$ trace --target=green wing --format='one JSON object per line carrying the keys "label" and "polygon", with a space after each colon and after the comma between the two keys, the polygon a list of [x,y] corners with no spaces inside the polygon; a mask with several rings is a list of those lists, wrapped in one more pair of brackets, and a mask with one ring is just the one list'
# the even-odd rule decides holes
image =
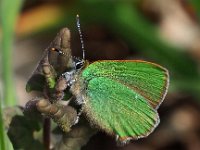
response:
{"label": "green wing", "polygon": [[151,63],[140,61],[100,61],[92,64],[87,67],[82,73],[82,77],[86,83],[86,102],[83,107],[83,111],[92,123],[108,133],[117,136],[120,141],[125,141],[131,139],[135,139],[147,136],[148,134],[152,132],[159,122],[159,117],[156,110],[157,109],[153,109],[158,106],[164,97],[168,84],[168,75],[166,70],[159,66]]}

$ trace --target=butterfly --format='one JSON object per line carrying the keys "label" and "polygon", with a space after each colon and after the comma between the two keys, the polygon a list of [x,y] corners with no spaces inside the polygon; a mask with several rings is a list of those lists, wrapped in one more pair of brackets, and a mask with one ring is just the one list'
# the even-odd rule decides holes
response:
{"label": "butterfly", "polygon": [[[80,26],[79,19],[77,16],[77,24],[81,41],[83,53],[82,60],[71,56],[71,52],[69,47],[56,47],[57,44],[51,44],[50,49],[49,47],[51,53],[57,52],[57,57],[59,58],[56,63],[52,63],[54,68],[59,68],[58,60],[62,58],[64,63],[62,63],[62,71],[59,69],[54,69],[60,71],[57,76],[60,76],[62,82],[65,81],[66,85],[61,87],[66,87],[62,91],[68,90],[74,96],[77,103],[81,105],[81,111],[78,115],[84,114],[91,125],[107,133],[108,134],[116,137],[117,141],[125,143],[132,139],[137,139],[145,137],[152,133],[158,125],[160,121],[157,110],[167,94],[169,83],[169,74],[167,69],[157,64],[141,60],[102,60],[89,63],[85,58],[85,53]],[[66,34],[68,34],[68,32],[60,32],[59,36],[63,33],[62,38]],[[61,39],[60,43],[65,45],[64,39],[63,41],[61,37],[56,39]],[[67,31],[64,28],[63,31]],[[38,73],[39,69],[36,69]]]}
{"label": "butterfly", "polygon": [[160,121],[157,110],[167,94],[169,83],[169,74],[167,69],[157,64],[140,60],[106,60],[96,61],[90,64],[89,62],[85,60],[84,47],[82,40],[82,35],[80,29],[79,19],[77,23],[83,50],[83,59],[81,59],[74,61],[75,67],[63,74],[70,91],[76,98],[76,102],[82,105],[82,112],[92,125],[102,130],[111,135],[115,136],[118,141],[124,143],[132,139],[139,139],[147,136],[156,128]]}
{"label": "butterfly", "polygon": [[115,135],[119,141],[126,141],[132,139],[136,139],[148,136],[156,127],[159,123],[159,116],[157,112],[158,107],[159,107],[166,95],[169,83],[169,75],[166,69],[156,64],[144,61],[136,60],[102,60],[89,64],[85,62],[82,67],[72,73],[68,72],[64,74],[70,83],[69,86],[72,93],[76,98],[77,102],[82,105],[82,111],[86,116],[90,123],[111,135]]}

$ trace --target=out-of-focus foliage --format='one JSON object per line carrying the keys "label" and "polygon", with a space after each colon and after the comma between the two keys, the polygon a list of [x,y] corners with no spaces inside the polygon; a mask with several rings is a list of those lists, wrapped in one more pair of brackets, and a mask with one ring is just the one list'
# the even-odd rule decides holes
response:
{"label": "out-of-focus foliage", "polygon": [[[4,88],[2,88],[3,90],[3,97],[1,97],[1,104],[4,102],[6,106],[7,105],[15,105],[16,101],[13,82],[13,75],[12,54],[12,46],[14,37],[14,33],[15,25],[20,8],[23,0],[18,0],[14,1],[10,0],[1,0],[0,3],[0,23],[2,35],[0,41],[1,39],[0,44],[1,64],[1,68],[0,72],[2,73],[2,79]],[[0,141],[1,148],[2,150],[7,149],[12,149],[12,147],[6,135],[5,137],[4,134],[5,130],[2,128],[3,124],[3,122],[1,118],[0,120],[0,127],[1,125],[0,132]],[[2,109],[2,104],[1,106],[0,104],[0,109]],[[2,118],[2,114],[0,114],[1,116]]]}
{"label": "out-of-focus foliage", "polygon": [[[124,39],[132,48],[136,47],[141,54],[149,59],[154,61],[165,66],[169,69],[171,78],[171,89],[174,91],[186,91],[190,92],[199,97],[200,97],[199,93],[200,89],[197,83],[200,83],[198,70],[197,65],[188,55],[188,54],[177,48],[173,47],[162,41],[159,36],[157,27],[146,19],[144,15],[142,15],[138,8],[136,4],[135,4],[130,1],[121,1],[114,5],[112,2],[88,2],[80,4],[80,8],[83,10],[91,10],[89,11],[80,11],[84,21],[93,22],[104,23],[110,30]],[[104,11],[101,11],[101,8],[104,8]]]}
{"label": "out-of-focus foliage", "polygon": [[1,44],[1,48],[0,46],[1,52],[1,58],[2,60],[1,65],[2,79],[4,88],[3,89],[3,93],[4,103],[7,105],[15,105],[16,103],[16,98],[15,98],[13,74],[12,55],[12,51],[14,36],[15,25],[17,20],[19,10],[20,10],[23,0],[14,0],[16,1],[8,0],[1,0],[0,3],[0,24],[2,33]]}
{"label": "out-of-focus foliage", "polygon": [[3,114],[2,111],[2,103],[1,105],[2,101],[0,101],[0,146],[1,144],[0,148],[3,150],[5,150],[5,136],[4,127],[2,115]]}
{"label": "out-of-focus foliage", "polygon": [[[48,2],[38,0],[36,1],[24,1],[24,6],[23,11],[20,15],[15,32],[17,33],[17,37],[24,39],[35,35],[44,37],[45,34],[50,33],[53,35],[61,28],[66,26],[71,29],[73,35],[78,34],[76,27],[76,23],[75,18],[76,14],[80,15],[81,22],[85,44],[87,48],[87,40],[92,37],[88,36],[99,34],[97,30],[90,31],[92,26],[96,29],[100,27],[104,33],[99,36],[110,34],[104,40],[109,43],[114,43],[112,46],[115,48],[114,41],[109,37],[115,37],[125,45],[128,50],[132,51],[132,55],[128,55],[120,59],[135,58],[139,58],[160,64],[168,69],[170,74],[170,93],[176,94],[180,92],[184,95],[188,95],[191,97],[183,99],[189,101],[195,99],[199,104],[200,96],[200,82],[199,61],[192,56],[191,51],[188,47],[176,47],[161,37],[160,31],[162,27],[159,21],[152,21],[151,18],[142,11],[141,6],[145,0],[120,0],[116,1],[112,0],[81,0],[69,1],[61,0],[57,1],[52,0]],[[2,71],[5,79],[4,82],[4,88],[5,90],[3,94],[9,96],[5,100],[14,100],[13,88],[15,87],[13,83],[13,71],[11,54],[12,44],[14,36],[14,30],[16,19],[20,5],[20,0],[13,1],[9,0],[1,0],[2,3],[1,8],[1,23],[0,30],[3,34],[2,45],[2,61],[4,64]],[[187,115],[192,112],[193,116],[198,116],[195,108],[191,105],[192,111],[186,106],[180,106],[180,111],[175,109],[177,108],[181,102],[181,100],[177,102],[174,112],[178,112],[179,115],[183,115],[184,117],[178,117],[174,120],[168,115],[170,119],[162,118],[161,116],[161,121],[165,123],[164,128],[161,124],[161,133],[161,137],[163,131],[166,139],[171,139],[169,134],[165,133],[167,131],[173,136],[172,130],[175,130],[179,133],[176,135],[185,135],[181,137],[189,137],[193,134],[185,134],[180,130],[177,122],[186,116],[186,123],[187,121]],[[200,12],[200,0],[194,0],[187,1],[181,0],[176,0],[184,6],[183,10],[190,12],[192,17],[188,18],[199,28]],[[93,47],[89,45],[86,53],[86,57],[92,52],[94,57],[96,54],[100,54],[95,49],[102,49],[100,53],[108,53],[111,58],[115,58],[114,51],[111,53],[109,47],[106,52],[102,50],[105,46]],[[168,105],[179,98],[172,97],[165,103]],[[154,14],[162,17],[159,11],[153,8]],[[6,104],[12,105],[16,102],[10,101],[6,101]],[[156,0],[151,0],[152,5],[155,5]],[[121,49],[121,53],[125,52],[125,49]],[[172,20],[170,25],[174,26]],[[99,41],[93,41],[93,44]],[[187,128],[184,121],[184,127]],[[169,123],[171,118],[172,124]],[[18,122],[19,123],[25,123],[22,121]],[[97,58],[92,58],[90,59],[94,60]],[[166,111],[165,107],[162,111]],[[197,133],[195,129],[193,133]],[[27,131],[27,135],[31,135]],[[183,140],[189,141],[187,138]],[[173,126],[170,129],[169,125]],[[177,140],[177,137],[172,140]],[[153,6],[148,5],[149,8]],[[189,110],[188,112],[183,110]],[[192,131],[188,129],[187,131]]]}
{"label": "out-of-focus foliage", "polygon": [[200,1],[198,0],[191,0],[189,1],[191,5],[194,9],[194,10],[191,8],[195,13],[197,15],[199,22],[200,20]]}
{"label": "out-of-focus foliage", "polygon": [[[119,1],[116,3],[113,1],[75,1],[71,3],[67,3],[62,6],[58,4],[52,8],[52,4],[48,7],[57,12],[57,16],[51,16],[51,23],[54,19],[57,24],[47,23],[46,25],[46,29],[58,28],[63,26],[67,26],[73,30],[71,31],[76,31],[75,17],[78,12],[80,15],[83,28],[91,24],[103,26],[108,29],[117,36],[124,40],[132,50],[136,49],[142,57],[145,57],[149,60],[153,61],[162,65],[169,69],[171,78],[171,84],[170,90],[174,91],[186,91],[198,97],[200,97],[199,93],[200,89],[197,83],[200,83],[199,74],[198,68],[196,63],[183,49],[174,47],[160,38],[159,30],[159,26],[155,25],[154,23],[150,22],[148,18],[142,14],[138,6],[141,1]],[[42,23],[38,15],[35,22]],[[43,33],[40,27],[36,26],[39,33]],[[31,22],[25,22],[27,27],[32,25],[27,24]],[[36,29],[33,29],[34,33],[38,33]],[[47,12],[52,12],[47,8],[46,8]],[[36,16],[31,14],[30,14],[30,16]],[[22,34],[23,36],[23,30],[21,30]],[[44,28],[45,24],[41,27]],[[31,29],[28,31],[31,32]]]}

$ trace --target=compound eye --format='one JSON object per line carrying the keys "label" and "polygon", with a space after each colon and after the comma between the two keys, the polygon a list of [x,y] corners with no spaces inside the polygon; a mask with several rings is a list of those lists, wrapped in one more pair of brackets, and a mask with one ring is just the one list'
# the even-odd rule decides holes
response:
{"label": "compound eye", "polygon": [[82,68],[84,64],[84,61],[79,61],[81,62],[77,62],[75,65],[77,70]]}

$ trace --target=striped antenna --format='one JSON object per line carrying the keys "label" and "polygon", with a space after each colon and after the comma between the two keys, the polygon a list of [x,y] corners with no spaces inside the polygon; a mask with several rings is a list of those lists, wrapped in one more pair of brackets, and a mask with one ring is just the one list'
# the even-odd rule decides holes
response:
{"label": "striped antenna", "polygon": [[82,58],[83,56],[83,60],[85,60],[85,50],[84,45],[83,38],[80,26],[80,21],[79,16],[77,13],[76,20],[77,26],[80,38],[81,46],[83,54]]}

